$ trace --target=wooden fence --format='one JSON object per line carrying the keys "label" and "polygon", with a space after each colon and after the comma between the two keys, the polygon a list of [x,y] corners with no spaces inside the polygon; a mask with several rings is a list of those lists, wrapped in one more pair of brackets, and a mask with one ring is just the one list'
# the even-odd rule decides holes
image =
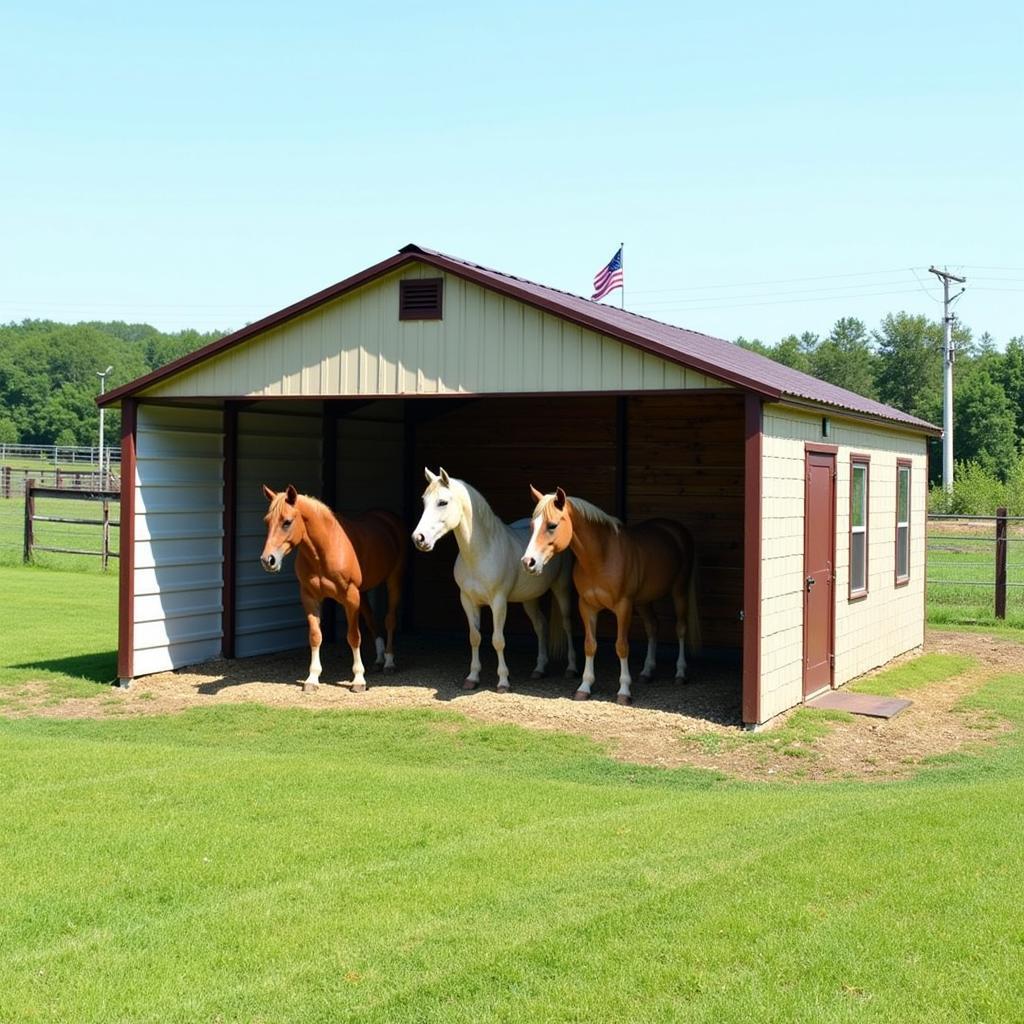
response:
{"label": "wooden fence", "polygon": [[[110,519],[110,501],[118,502],[120,498],[120,491],[97,489],[69,489],[37,485],[33,479],[28,479],[25,486],[24,545],[23,561],[27,563],[31,561],[35,550],[66,554],[99,556],[103,570],[108,568],[110,558],[117,558],[119,554],[110,549],[110,527],[119,527],[119,521]],[[102,532],[100,551],[67,547],[44,546],[37,543],[35,537],[35,524],[41,522],[100,528]],[[40,514],[37,510],[36,503],[39,498],[50,498],[96,502],[102,504],[102,514],[100,519],[90,519]]]}

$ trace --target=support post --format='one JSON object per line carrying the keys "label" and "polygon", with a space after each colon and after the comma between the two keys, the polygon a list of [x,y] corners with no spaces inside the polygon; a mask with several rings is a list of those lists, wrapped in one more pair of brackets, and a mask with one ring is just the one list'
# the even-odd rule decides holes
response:
{"label": "support post", "polygon": [[11,467],[5,464],[0,470],[2,474],[2,495],[4,499],[10,499],[12,494],[12,480]]}
{"label": "support post", "polygon": [[121,484],[119,551],[119,616],[118,639],[118,686],[128,688],[133,678],[134,631],[135,508],[136,476],[136,441],[137,399],[124,397],[121,404],[121,463],[122,469]]}
{"label": "support post", "polygon": [[237,508],[238,494],[237,479],[238,457],[238,402],[225,401],[223,415],[224,446],[223,451],[223,479],[224,483],[222,532],[223,539],[222,588],[222,653],[224,657],[230,659],[235,657],[236,625],[237,535]]}
{"label": "support post", "polygon": [[110,524],[109,501],[105,499],[102,502],[102,536],[101,565],[103,573],[108,572],[110,544],[109,546],[110,534]]}
{"label": "support post", "polygon": [[629,400],[627,396],[617,396],[616,401],[616,453],[615,476],[616,515],[624,524],[627,520],[628,492],[628,404]]}
{"label": "support post", "polygon": [[33,524],[35,512],[35,498],[34,494],[35,480],[28,477],[25,486],[24,525],[24,543],[23,560],[26,564],[31,561],[34,538]]}
{"label": "support post", "polygon": [[742,721],[746,727],[755,727],[761,723],[761,625],[762,488],[763,412],[761,398],[754,394],[747,394],[745,402],[744,489],[744,565],[743,606],[741,610],[743,646],[742,662]]}
{"label": "support post", "polygon": [[[322,501],[333,511],[337,511],[338,496],[337,475],[337,456],[338,452],[337,439],[339,418],[338,407],[335,401],[326,398],[323,405],[322,426],[321,471]],[[324,643],[335,643],[337,634],[337,603],[333,601],[325,601],[321,609],[321,629]]]}
{"label": "support post", "polygon": [[950,492],[953,486],[954,464],[953,421],[953,365],[955,358],[952,330],[955,317],[950,311],[951,302],[963,294],[963,289],[954,296],[950,297],[950,280],[964,284],[967,279],[952,274],[945,270],[941,271],[933,266],[928,269],[943,282],[944,296],[943,336],[944,368],[943,445],[943,487],[946,492]]}
{"label": "support post", "polygon": [[1006,619],[1007,579],[1007,507],[999,507],[996,511],[995,578],[995,617],[999,619]]}

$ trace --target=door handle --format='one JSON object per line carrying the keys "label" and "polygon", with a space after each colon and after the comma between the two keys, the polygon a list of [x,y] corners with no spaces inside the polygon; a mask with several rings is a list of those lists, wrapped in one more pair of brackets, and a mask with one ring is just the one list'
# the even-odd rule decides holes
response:
{"label": "door handle", "polygon": [[816,581],[813,576],[808,576],[806,579],[806,589],[809,593]]}

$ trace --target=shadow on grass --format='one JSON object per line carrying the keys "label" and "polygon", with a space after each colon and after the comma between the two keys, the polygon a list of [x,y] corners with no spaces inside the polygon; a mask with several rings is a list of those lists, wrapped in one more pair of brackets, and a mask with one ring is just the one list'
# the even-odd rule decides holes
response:
{"label": "shadow on grass", "polygon": [[116,651],[94,652],[61,658],[34,660],[11,665],[10,668],[56,673],[97,683],[110,685],[117,680],[117,658]]}

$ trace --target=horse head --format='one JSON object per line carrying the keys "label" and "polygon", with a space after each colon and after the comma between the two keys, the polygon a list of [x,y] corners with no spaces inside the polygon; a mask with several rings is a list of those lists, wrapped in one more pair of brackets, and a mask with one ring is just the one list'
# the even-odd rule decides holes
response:
{"label": "horse head", "polygon": [[270,504],[265,520],[268,526],[266,541],[260,561],[266,571],[276,573],[281,570],[283,561],[287,554],[300,544],[305,534],[305,525],[297,504],[298,494],[294,486],[289,485],[284,492],[275,492],[264,484],[262,489]]}
{"label": "horse head", "polygon": [[551,494],[543,494],[531,485],[530,490],[536,502],[536,506],[531,518],[531,539],[522,558],[522,564],[526,571],[534,575],[540,575],[549,561],[570,546],[573,534],[572,520],[566,494],[560,486]]}
{"label": "horse head", "polygon": [[412,535],[413,542],[420,551],[429,552],[442,537],[456,528],[463,517],[462,504],[453,490],[451,480],[445,469],[441,466],[439,474],[435,474],[425,467],[425,475],[428,485],[422,496],[424,511]]}

